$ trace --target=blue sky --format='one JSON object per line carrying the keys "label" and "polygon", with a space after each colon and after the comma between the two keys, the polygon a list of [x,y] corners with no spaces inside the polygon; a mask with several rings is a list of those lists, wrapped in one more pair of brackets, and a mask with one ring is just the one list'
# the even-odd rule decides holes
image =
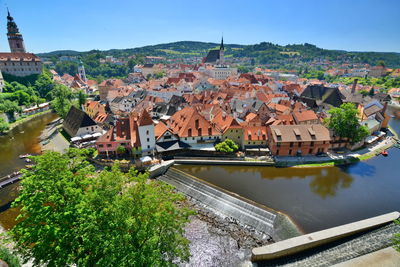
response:
{"label": "blue sky", "polygon": [[196,1],[186,0],[131,1],[122,0],[0,0],[0,51],[9,51],[6,35],[6,6],[8,6],[24,37],[27,50],[31,52],[44,52],[68,49],[83,51],[94,49],[129,48],[155,44],[186,40],[213,42],[219,42],[223,31],[225,43],[250,44],[266,41],[283,45],[308,42],[323,48],[356,51],[387,51],[400,52],[400,0],[261,0],[257,1],[249,0],[200,0]]}

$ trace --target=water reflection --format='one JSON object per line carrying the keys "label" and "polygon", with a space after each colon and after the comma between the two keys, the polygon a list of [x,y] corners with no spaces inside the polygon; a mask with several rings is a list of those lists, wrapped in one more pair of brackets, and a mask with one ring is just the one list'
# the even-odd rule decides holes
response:
{"label": "water reflection", "polygon": [[0,137],[0,177],[1,177],[21,168],[26,164],[24,160],[21,160],[17,157],[21,154],[36,154],[41,152],[41,149],[38,138],[47,124],[58,117],[55,113],[47,113],[24,123],[16,127],[8,134]]}
{"label": "water reflection", "polygon": [[364,162],[359,162],[356,164],[343,166],[341,167],[342,171],[347,173],[350,172],[359,176],[364,177],[372,177],[376,175],[376,167],[373,165],[368,164],[368,161]]}
{"label": "water reflection", "polygon": [[[243,179],[248,179],[251,177],[256,179],[259,178],[279,181],[279,179],[285,179],[289,180],[302,179],[309,180],[309,186],[311,191],[322,198],[330,197],[334,197],[339,190],[349,188],[353,182],[353,178],[348,174],[337,167],[319,168],[286,168],[264,167],[230,166],[220,166],[180,165],[178,168],[188,173],[190,173],[200,178],[216,184],[224,188],[230,182],[228,177],[243,177]],[[375,168],[372,166],[365,166],[362,168],[367,173],[374,173]],[[249,184],[248,186],[254,187]]]}
{"label": "water reflection", "polygon": [[328,172],[324,168],[320,175],[314,176],[311,181],[309,185],[312,192],[318,195],[323,198],[336,196],[336,192],[340,189],[345,189],[350,187],[354,179],[350,176],[342,173],[338,171]]}

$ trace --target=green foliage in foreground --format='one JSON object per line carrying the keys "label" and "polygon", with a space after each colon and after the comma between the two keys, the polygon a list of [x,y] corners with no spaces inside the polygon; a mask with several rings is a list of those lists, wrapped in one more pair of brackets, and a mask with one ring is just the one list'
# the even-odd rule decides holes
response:
{"label": "green foliage in foreground", "polygon": [[224,140],[223,142],[219,143],[216,145],[215,146],[216,151],[230,153],[235,152],[237,151],[239,147],[238,146],[235,142],[228,138],[229,139]]}
{"label": "green foliage in foreground", "polygon": [[19,260],[17,256],[12,253],[6,248],[0,245],[0,259],[7,263],[9,267],[19,267],[21,266]]}
{"label": "green foliage in foreground", "polygon": [[9,130],[9,124],[3,119],[5,118],[0,117],[0,133],[3,133]]}
{"label": "green foliage in foreground", "polygon": [[327,127],[334,131],[335,134],[341,137],[350,139],[352,143],[356,143],[362,140],[369,135],[368,129],[364,126],[359,124],[358,117],[358,111],[354,104],[350,103],[343,103],[340,107],[336,108],[331,108],[328,112],[330,115],[330,117],[326,119],[325,124],[326,122]]}
{"label": "green foliage in foreground", "polygon": [[11,236],[14,240],[19,253],[27,260],[32,259],[35,265],[66,266],[174,266],[180,261],[189,260],[189,241],[183,236],[184,226],[192,213],[189,209],[178,207],[179,203],[184,200],[183,196],[173,192],[171,186],[148,178],[148,174],[141,174],[132,168],[127,174],[121,172],[116,164],[110,171],[95,172],[94,167],[85,160],[85,156],[75,148],[63,155],[55,152],[49,152],[33,158],[36,163],[32,170],[25,171],[21,183],[21,193],[12,206],[21,208],[20,221],[11,231]]}

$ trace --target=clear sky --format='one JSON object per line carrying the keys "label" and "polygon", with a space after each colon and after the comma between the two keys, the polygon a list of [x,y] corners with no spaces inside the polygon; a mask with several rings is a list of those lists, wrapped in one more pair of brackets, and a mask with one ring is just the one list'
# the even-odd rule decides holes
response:
{"label": "clear sky", "polygon": [[241,0],[140,0],[0,0],[0,51],[9,51],[6,35],[6,5],[9,9],[24,37],[26,47],[29,52],[45,52],[68,49],[82,51],[94,49],[130,48],[153,44],[187,40],[211,42],[219,42],[223,32],[225,43],[246,44],[253,44],[265,41],[283,45],[308,42],[327,49],[338,49],[354,51],[387,51],[400,52],[400,0]]}

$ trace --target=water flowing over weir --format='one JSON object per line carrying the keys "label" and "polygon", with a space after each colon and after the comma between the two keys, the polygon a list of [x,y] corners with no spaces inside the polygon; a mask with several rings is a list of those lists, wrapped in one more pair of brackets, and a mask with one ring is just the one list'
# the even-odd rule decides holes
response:
{"label": "water flowing over weir", "polygon": [[235,219],[240,223],[248,227],[250,227],[260,232],[270,235],[273,239],[277,241],[300,235],[301,233],[288,216],[262,206],[258,204],[205,182],[180,170],[170,167],[166,173],[156,178],[176,187],[177,190],[194,199],[203,205],[212,210],[219,215]]}

